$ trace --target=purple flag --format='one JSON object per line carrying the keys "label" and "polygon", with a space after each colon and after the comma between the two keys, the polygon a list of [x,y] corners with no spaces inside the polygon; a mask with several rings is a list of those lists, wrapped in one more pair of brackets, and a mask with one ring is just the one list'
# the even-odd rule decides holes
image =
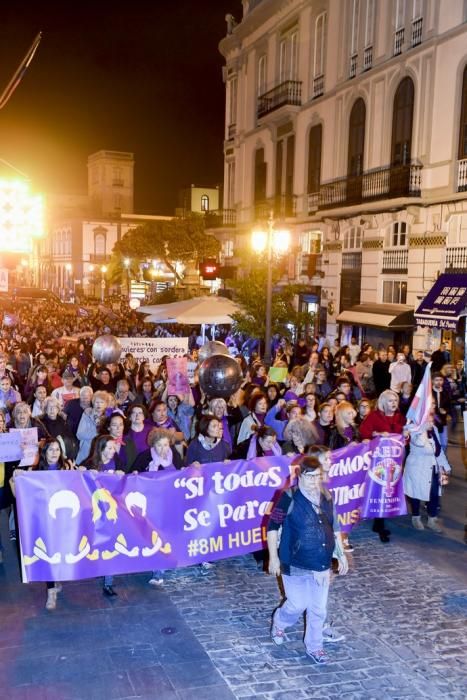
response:
{"label": "purple flag", "polygon": [[432,362],[428,362],[422,380],[411,403],[406,415],[408,422],[414,424],[409,427],[415,430],[420,430],[427,421],[430,412],[433,406],[432,392],[431,369]]}

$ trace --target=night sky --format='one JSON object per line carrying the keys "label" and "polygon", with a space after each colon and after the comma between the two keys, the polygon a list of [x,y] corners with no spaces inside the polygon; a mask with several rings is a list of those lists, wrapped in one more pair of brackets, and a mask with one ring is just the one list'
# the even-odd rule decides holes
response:
{"label": "night sky", "polygon": [[130,151],[135,153],[135,212],[173,214],[179,189],[191,183],[213,185],[222,183],[222,152],[225,99],[221,72],[223,60],[216,47],[226,33],[225,14],[229,12],[241,19],[241,0],[81,0],[77,2],[28,0],[23,3],[0,3],[0,86],[2,91],[40,29],[43,33],[43,39],[29,68],[7,106],[0,113],[0,155],[28,175],[34,190],[47,193],[85,193],[87,186],[87,155],[101,149]]}

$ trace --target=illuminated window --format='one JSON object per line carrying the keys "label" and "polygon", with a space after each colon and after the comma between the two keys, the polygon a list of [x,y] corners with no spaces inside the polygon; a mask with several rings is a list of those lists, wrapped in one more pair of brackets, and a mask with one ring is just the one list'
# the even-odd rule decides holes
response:
{"label": "illuminated window", "polygon": [[209,199],[208,195],[205,194],[201,196],[201,211],[206,212],[210,211],[209,210]]}
{"label": "illuminated window", "polygon": [[400,304],[405,304],[407,299],[407,282],[404,280],[383,280],[383,288],[382,301],[383,303]]}

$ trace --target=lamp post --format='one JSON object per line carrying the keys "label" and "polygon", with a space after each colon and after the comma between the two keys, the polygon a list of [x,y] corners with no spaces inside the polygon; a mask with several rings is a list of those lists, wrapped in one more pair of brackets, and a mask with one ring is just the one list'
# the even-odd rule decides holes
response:
{"label": "lamp post", "polygon": [[102,277],[101,282],[101,301],[103,304],[105,297],[105,290],[106,284],[105,279],[105,275],[107,271],[107,267],[106,265],[102,265],[100,269]]}
{"label": "lamp post", "polygon": [[267,231],[261,230],[254,230],[252,234],[252,248],[259,254],[266,252],[267,275],[266,298],[265,339],[264,361],[266,365],[270,365],[271,361],[271,340],[272,318],[272,270],[274,258],[274,253],[278,255],[284,254],[289,249],[290,232],[282,229],[276,229],[273,210],[271,210],[267,222]]}
{"label": "lamp post", "polygon": [[71,263],[67,263],[65,264],[65,268],[67,275],[67,288],[68,298],[70,298],[72,289],[71,278],[72,269],[72,265]]}
{"label": "lamp post", "polygon": [[131,262],[129,258],[125,258],[123,262],[126,272],[126,278],[127,294],[129,300],[130,298],[131,291],[130,288],[130,264]]}

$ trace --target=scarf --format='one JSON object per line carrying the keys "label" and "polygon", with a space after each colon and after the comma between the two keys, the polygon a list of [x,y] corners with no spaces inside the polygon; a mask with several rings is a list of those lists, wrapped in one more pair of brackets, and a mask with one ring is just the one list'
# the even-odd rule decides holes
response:
{"label": "scarf", "polygon": [[150,448],[151,456],[151,460],[148,466],[148,471],[157,471],[160,469],[165,469],[173,467],[173,455],[171,450],[169,448],[168,454],[165,458],[157,453],[154,447]]}
{"label": "scarf", "polygon": [[[258,441],[257,436],[255,433],[251,438],[247,454],[246,459],[255,459],[258,455]],[[276,442],[274,442],[272,447],[268,454],[264,453],[264,456],[271,456],[273,455],[278,456],[282,456],[282,451],[276,440]]]}
{"label": "scarf", "polygon": [[210,451],[214,449],[220,442],[220,438],[216,438],[216,439],[212,444],[208,442],[206,437],[205,436],[200,434],[198,438],[201,444],[205,450]]}

